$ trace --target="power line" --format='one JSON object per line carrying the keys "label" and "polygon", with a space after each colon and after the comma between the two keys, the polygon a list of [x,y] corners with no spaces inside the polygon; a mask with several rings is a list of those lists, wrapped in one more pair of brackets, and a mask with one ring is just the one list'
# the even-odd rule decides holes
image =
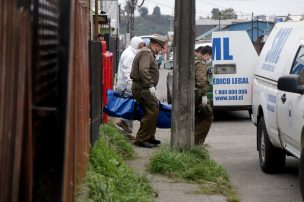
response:
{"label": "power line", "polygon": [[205,0],[202,0],[206,3],[212,5],[219,6],[217,7],[225,8],[226,10],[227,7],[222,6],[218,4],[213,3]]}
{"label": "power line", "polygon": [[161,6],[169,8],[173,10],[174,10],[174,5],[167,4],[163,2],[159,3],[161,2],[156,3],[154,2],[149,1],[151,0],[147,0],[146,3],[149,4],[154,4],[156,6]]}
{"label": "power line", "polygon": [[137,5],[139,8],[144,4],[145,0],[142,0],[142,3],[139,5]]}
{"label": "power line", "polygon": [[[113,2],[114,1],[111,1],[109,6],[108,7],[106,11],[107,14],[108,12],[108,11],[110,8]],[[102,2],[101,1],[101,3],[102,3]]]}
{"label": "power line", "polygon": [[[213,5],[226,9],[232,8],[233,9],[235,13],[242,13],[240,14],[244,15],[244,13],[247,13],[239,10],[236,10],[231,7],[228,7],[222,6],[218,4],[210,2],[206,0],[203,0],[204,2],[209,4]],[[245,14],[249,16],[250,15],[251,17],[251,13],[249,13]]]}

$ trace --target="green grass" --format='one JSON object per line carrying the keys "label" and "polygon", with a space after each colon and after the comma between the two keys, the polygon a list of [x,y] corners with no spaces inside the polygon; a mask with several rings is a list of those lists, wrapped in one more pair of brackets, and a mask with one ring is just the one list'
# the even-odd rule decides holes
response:
{"label": "green grass", "polygon": [[115,128],[111,125],[105,125],[100,128],[100,139],[95,143],[91,149],[89,159],[89,167],[87,177],[86,186],[88,198],[86,201],[107,202],[114,202],[118,201],[125,202],[137,202],[146,202],[153,201],[153,190],[147,179],[142,176],[136,176],[134,172],[124,163],[124,159],[134,158],[135,153],[130,143],[128,143],[126,138]]}
{"label": "green grass", "polygon": [[154,153],[150,159],[148,166],[149,172],[156,174],[156,173],[164,175],[173,178],[177,180],[184,180],[188,182],[198,183],[202,186],[201,190],[195,192],[195,193],[212,194],[222,194],[226,196],[228,201],[233,202],[240,201],[233,187],[229,181],[229,177],[225,169],[212,160],[208,152],[204,147],[200,146],[195,147],[189,150],[181,149],[172,149],[168,146],[164,146]]}
{"label": "green grass", "polygon": [[135,152],[132,145],[128,142],[126,136],[125,136],[120,132],[118,130],[112,123],[108,124],[107,124],[100,127],[100,136],[107,145],[107,146],[113,150],[118,154],[124,159],[126,160],[130,159],[134,159],[135,156]]}

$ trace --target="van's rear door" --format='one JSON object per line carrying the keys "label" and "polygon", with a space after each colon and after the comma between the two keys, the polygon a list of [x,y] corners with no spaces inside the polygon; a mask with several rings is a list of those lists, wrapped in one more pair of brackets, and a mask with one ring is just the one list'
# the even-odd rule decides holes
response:
{"label": "van's rear door", "polygon": [[213,87],[213,106],[251,106],[252,102],[251,99],[254,68],[258,58],[257,53],[246,31],[224,31],[222,32],[213,32],[212,37],[212,47],[213,77],[212,81]]}

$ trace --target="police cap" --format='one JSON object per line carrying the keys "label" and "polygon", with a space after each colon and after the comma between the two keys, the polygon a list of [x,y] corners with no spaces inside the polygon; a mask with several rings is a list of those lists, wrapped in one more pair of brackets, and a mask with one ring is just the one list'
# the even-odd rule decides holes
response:
{"label": "police cap", "polygon": [[164,46],[167,41],[167,37],[160,35],[154,35],[156,36],[151,36],[150,38],[150,42],[156,43],[159,44],[163,49],[164,47]]}

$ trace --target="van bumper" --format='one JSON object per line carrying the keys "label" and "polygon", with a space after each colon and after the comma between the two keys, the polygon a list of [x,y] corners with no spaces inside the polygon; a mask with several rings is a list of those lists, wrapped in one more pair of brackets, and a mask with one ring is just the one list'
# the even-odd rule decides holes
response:
{"label": "van bumper", "polygon": [[231,111],[246,110],[251,111],[252,107],[251,105],[236,106],[232,105],[228,106],[214,106],[212,100],[210,101],[211,103],[212,109],[215,111]]}

